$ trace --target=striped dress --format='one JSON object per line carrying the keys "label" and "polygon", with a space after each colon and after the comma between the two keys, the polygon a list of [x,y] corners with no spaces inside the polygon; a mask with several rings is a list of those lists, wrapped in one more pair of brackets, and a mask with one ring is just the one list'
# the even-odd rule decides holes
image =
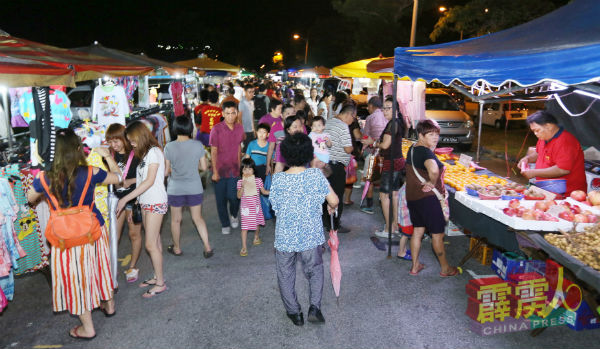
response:
{"label": "striped dress", "polygon": [[[258,195],[242,196],[240,205],[241,225],[241,230],[256,230],[259,225],[265,225],[265,221],[261,206],[260,199],[259,197],[261,188],[263,188],[263,183],[261,179],[255,176],[255,181]],[[242,186],[243,180],[239,179],[237,183],[237,189],[239,190]]]}

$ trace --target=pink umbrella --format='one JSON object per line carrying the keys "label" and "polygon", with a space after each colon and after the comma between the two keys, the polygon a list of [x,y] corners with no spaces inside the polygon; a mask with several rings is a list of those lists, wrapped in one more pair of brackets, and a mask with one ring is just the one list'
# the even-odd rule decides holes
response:
{"label": "pink umbrella", "polygon": [[377,156],[378,156],[379,152],[379,148],[377,148],[374,153],[370,156],[368,165],[367,170],[364,176],[365,183],[361,198],[361,207],[366,196],[370,186],[375,166]]}
{"label": "pink umbrella", "polygon": [[334,227],[333,220],[333,213],[331,216],[331,229],[329,233],[329,237],[328,244],[330,247],[331,252],[330,271],[332,283],[333,288],[338,302],[339,302],[340,286],[342,273],[338,255],[339,241],[337,234],[337,231],[332,228]]}

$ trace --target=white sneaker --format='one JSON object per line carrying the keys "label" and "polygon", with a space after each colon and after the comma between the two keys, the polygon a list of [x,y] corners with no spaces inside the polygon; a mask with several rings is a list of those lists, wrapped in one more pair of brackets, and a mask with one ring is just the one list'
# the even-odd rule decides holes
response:
{"label": "white sneaker", "polygon": [[[384,225],[384,227],[381,231],[377,231],[373,234],[376,236],[382,238],[388,238],[388,231]],[[392,234],[392,238],[398,237],[399,236],[399,232],[398,231],[394,231]]]}
{"label": "white sneaker", "polygon": [[227,235],[230,234],[230,227],[222,227],[222,233],[223,235]]}
{"label": "white sneaker", "polygon": [[232,217],[230,216],[231,227],[235,229],[239,227],[239,217]]}

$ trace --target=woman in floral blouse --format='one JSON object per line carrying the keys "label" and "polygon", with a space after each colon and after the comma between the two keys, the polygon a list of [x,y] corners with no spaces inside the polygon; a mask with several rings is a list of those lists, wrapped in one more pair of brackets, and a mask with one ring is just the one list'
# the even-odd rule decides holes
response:
{"label": "woman in floral blouse", "polygon": [[308,321],[320,323],[325,321],[320,309],[324,276],[322,257],[322,245],[325,241],[322,219],[322,204],[326,199],[330,213],[334,211],[340,201],[319,168],[305,168],[313,157],[313,148],[311,140],[308,136],[302,133],[288,135],[281,144],[281,152],[290,168],[286,171],[277,173],[273,177],[270,195],[270,199],[277,218],[275,234],[275,249],[277,276],[280,293],[287,315],[295,325],[300,326],[304,323],[301,307],[297,300],[295,289],[296,263],[299,258],[302,262],[305,275],[309,281],[310,291],[310,307],[308,313]]}

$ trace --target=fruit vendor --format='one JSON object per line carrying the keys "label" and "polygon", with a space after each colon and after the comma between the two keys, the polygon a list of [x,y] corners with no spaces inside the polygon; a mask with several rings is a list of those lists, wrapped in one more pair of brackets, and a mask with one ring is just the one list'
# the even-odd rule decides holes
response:
{"label": "fruit vendor", "polygon": [[[532,131],[538,139],[535,151],[520,160],[519,165],[522,175],[530,179],[534,177],[538,180],[555,179],[566,179],[566,191],[565,196],[576,190],[581,190],[587,193],[587,185],[585,173],[583,151],[577,139],[570,133],[558,125],[555,117],[546,110],[541,110],[527,117],[527,123]],[[529,169],[528,163],[535,163],[535,169]]]}

